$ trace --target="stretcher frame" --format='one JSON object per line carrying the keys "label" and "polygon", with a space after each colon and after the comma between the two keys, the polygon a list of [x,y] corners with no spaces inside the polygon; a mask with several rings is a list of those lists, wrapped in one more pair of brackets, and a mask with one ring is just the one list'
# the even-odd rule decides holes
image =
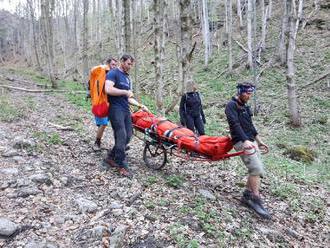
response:
{"label": "stretcher frame", "polygon": [[[180,147],[169,138],[158,134],[150,129],[151,128],[146,128],[133,124],[134,131],[134,135],[144,142],[143,157],[146,166],[154,170],[160,170],[165,166],[168,161],[168,155],[178,157],[183,159],[193,161],[210,162],[224,160],[228,159],[232,157],[243,155],[252,155],[255,151],[249,154],[245,151],[240,151],[229,153],[221,154],[217,156],[212,157],[205,154],[198,153],[194,151],[190,151],[184,148]],[[144,137],[142,138],[138,136],[137,132],[144,134]]]}

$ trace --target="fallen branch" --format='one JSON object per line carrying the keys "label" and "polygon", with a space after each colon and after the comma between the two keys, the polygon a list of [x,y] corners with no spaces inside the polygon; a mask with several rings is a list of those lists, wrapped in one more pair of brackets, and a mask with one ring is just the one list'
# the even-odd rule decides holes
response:
{"label": "fallen branch", "polygon": [[15,87],[7,85],[0,85],[0,87],[10,89],[18,90],[26,92],[36,93],[40,93],[53,92],[53,93],[60,92],[74,94],[86,94],[86,91],[77,91],[59,90],[51,89],[47,90],[31,89],[22,88],[18,87]]}
{"label": "fallen branch", "polygon": [[329,71],[325,73],[318,78],[314,80],[314,81],[303,86],[300,88],[302,89],[314,84],[324,79],[328,76],[330,75],[330,71]]}
{"label": "fallen branch", "polygon": [[75,130],[71,127],[67,127],[56,124],[49,122],[48,121],[49,125],[50,125],[55,127],[60,130],[68,131],[72,131]]}
{"label": "fallen branch", "polygon": [[236,40],[234,40],[237,45],[244,51],[247,53],[248,53],[248,50],[240,43]]}
{"label": "fallen branch", "polygon": [[36,84],[32,81],[31,81],[15,78],[6,76],[0,75],[0,77],[8,81],[15,82],[15,81],[21,83]]}

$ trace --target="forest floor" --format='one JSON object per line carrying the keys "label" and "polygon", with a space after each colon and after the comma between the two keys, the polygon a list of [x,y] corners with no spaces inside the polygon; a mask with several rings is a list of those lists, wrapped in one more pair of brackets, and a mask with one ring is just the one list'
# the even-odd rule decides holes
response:
{"label": "forest floor", "polygon": [[[325,184],[321,182],[300,180],[295,177],[277,177],[272,173],[262,181],[262,191],[265,203],[272,215],[272,220],[262,220],[248,209],[241,205],[239,200],[244,187],[245,178],[245,169],[238,157],[218,163],[201,163],[172,158],[162,171],[152,171],[145,166],[142,158],[143,142],[134,137],[130,144],[131,148],[128,152],[128,162],[134,174],[132,179],[121,177],[116,170],[101,171],[99,166],[106,153],[106,149],[98,153],[91,150],[96,130],[91,113],[69,102],[64,93],[34,93],[0,88],[0,230],[5,220],[13,222],[14,233],[10,237],[0,236],[0,247],[132,247],[137,248],[172,247],[327,247],[330,242],[330,228],[329,193]],[[18,87],[40,89],[36,83],[27,78],[17,75],[15,81],[8,81],[4,77],[8,76],[13,77],[11,71],[6,68],[0,68],[0,84]],[[111,147],[114,142],[110,126],[106,131],[103,144],[104,148]],[[71,127],[66,130],[60,127]]]}

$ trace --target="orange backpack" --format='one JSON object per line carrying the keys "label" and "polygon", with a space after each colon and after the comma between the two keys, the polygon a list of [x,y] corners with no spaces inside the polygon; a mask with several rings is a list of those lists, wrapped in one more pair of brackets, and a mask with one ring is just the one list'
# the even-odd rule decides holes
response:
{"label": "orange backpack", "polygon": [[105,91],[105,86],[106,72],[109,68],[105,65],[100,65],[92,68],[90,73],[90,77],[89,84],[91,98],[92,106],[92,111],[95,116],[100,117],[104,117],[108,116],[108,111],[109,105],[106,92]]}

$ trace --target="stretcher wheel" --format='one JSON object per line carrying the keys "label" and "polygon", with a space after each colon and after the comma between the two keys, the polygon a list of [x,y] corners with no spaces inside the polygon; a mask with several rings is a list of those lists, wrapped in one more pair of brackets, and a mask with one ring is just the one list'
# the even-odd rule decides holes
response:
{"label": "stretcher wheel", "polygon": [[145,145],[143,153],[143,159],[147,167],[148,167],[155,170],[159,170],[164,167],[167,161],[167,152],[163,145],[157,144],[156,145],[152,144],[149,142],[148,141]]}

